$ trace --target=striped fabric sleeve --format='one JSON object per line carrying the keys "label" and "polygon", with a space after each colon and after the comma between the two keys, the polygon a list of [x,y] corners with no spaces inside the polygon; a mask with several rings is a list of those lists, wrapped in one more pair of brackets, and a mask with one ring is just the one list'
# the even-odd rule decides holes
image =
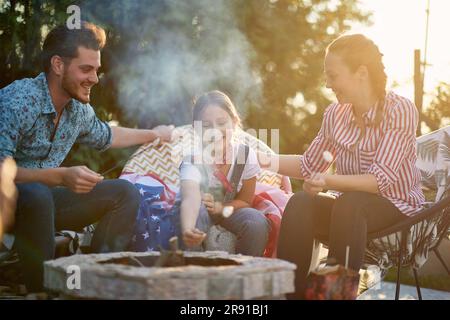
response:
{"label": "striped fabric sleeve", "polygon": [[326,109],[320,131],[303,155],[300,156],[300,171],[302,179],[309,179],[313,173],[323,173],[329,168],[334,160],[328,163],[324,156],[324,152],[327,151],[331,153],[335,160],[336,151],[332,141],[333,114],[337,104],[332,104]]}
{"label": "striped fabric sleeve", "polygon": [[388,123],[388,127],[378,146],[373,163],[368,169],[368,173],[375,175],[377,181],[380,194],[385,193],[392,185],[398,181],[399,177],[399,170],[402,163],[407,155],[406,151],[410,148],[411,144],[415,143],[415,136],[418,123],[418,112],[414,104],[410,101],[406,99],[401,99],[388,115],[390,118]]}

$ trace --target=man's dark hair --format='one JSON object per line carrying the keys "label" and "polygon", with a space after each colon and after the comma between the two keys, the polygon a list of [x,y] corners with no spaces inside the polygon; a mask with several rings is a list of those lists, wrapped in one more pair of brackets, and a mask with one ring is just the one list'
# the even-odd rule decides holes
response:
{"label": "man's dark hair", "polygon": [[65,24],[56,27],[50,31],[44,41],[42,57],[43,68],[46,73],[50,72],[51,62],[51,58],[55,55],[65,58],[71,59],[77,57],[79,47],[83,47],[94,50],[102,50],[106,42],[106,37],[104,29],[88,22],[81,22],[81,28],[77,29],[68,29]]}

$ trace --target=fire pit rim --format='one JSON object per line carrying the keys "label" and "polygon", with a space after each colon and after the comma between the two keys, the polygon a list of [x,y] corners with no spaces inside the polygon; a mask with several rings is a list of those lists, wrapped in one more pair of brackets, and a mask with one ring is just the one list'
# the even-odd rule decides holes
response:
{"label": "fire pit rim", "polygon": [[[190,288],[188,299],[206,299],[212,295],[213,299],[221,299],[227,296],[236,298],[241,297],[248,299],[255,297],[268,295],[276,296],[293,290],[293,272],[297,266],[289,262],[277,259],[254,257],[230,254],[220,251],[208,251],[206,252],[185,252],[186,257],[219,258],[228,259],[240,263],[240,265],[208,266],[191,265],[180,267],[142,267],[127,265],[98,263],[118,258],[146,256],[158,256],[160,252],[123,252],[104,254],[76,255],[45,262],[45,278],[44,283],[47,288],[71,296],[82,298],[119,299],[184,299],[184,297],[173,297],[179,295],[173,290],[168,296],[159,289],[166,281],[177,287],[181,284]],[[71,265],[78,265],[82,273],[85,272],[82,278],[82,290],[68,290],[64,284],[68,276],[66,270]],[[227,287],[226,292],[215,289],[217,285]],[[99,283],[110,289],[99,289]],[[255,284],[257,284],[254,290],[249,288]],[[119,295],[116,290],[123,290]],[[230,289],[234,292],[231,296]]]}
{"label": "fire pit rim", "polygon": [[[223,251],[188,252],[184,252],[186,257],[198,257],[205,258],[204,253],[209,254],[208,258],[219,258],[236,261],[239,265],[209,266],[191,265],[183,266],[182,268],[198,269],[204,271],[205,269],[213,271],[215,270],[219,271],[225,268],[238,268],[243,271],[249,270],[253,273],[259,269],[266,271],[268,267],[272,272],[281,269],[285,270],[287,268],[292,270],[296,270],[296,265],[283,260],[271,258],[255,257],[236,254],[229,254]],[[154,256],[159,256],[159,252],[115,252],[117,253],[97,254],[76,255],[60,258],[45,262],[45,265],[51,266],[57,264],[58,267],[65,266],[66,268],[71,265],[77,265],[81,268],[102,265],[104,270],[114,271],[118,267],[122,270],[130,269],[134,270],[151,270],[153,273],[155,270],[164,271],[169,271],[172,273],[181,267],[146,267],[130,266],[111,263],[112,264],[104,263],[110,260],[131,256],[135,257]],[[82,259],[81,262],[74,263],[80,256],[89,257],[91,259]]]}

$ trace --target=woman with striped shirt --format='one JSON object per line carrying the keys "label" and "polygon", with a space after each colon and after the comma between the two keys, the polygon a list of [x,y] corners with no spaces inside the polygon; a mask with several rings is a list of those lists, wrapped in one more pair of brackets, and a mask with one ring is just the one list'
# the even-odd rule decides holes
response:
{"label": "woman with striped shirt", "polygon": [[[328,259],[344,265],[347,245],[349,249],[348,267],[358,271],[362,265],[366,244],[367,234],[387,227],[415,214],[421,209],[424,199],[420,186],[420,174],[416,166],[416,144],[415,135],[418,122],[418,113],[414,104],[409,100],[392,92],[386,93],[386,76],[380,50],[371,40],[360,34],[340,36],[327,47],[324,65],[328,88],[333,90],[338,102],[330,105],[325,111],[322,126],[317,136],[303,155],[281,155],[271,156],[271,164],[277,163],[279,173],[304,180],[303,191],[295,194],[290,200],[283,216],[278,247],[278,257],[297,264],[295,283],[297,291],[290,298],[303,298],[307,273],[316,264],[317,243],[313,239],[325,239],[329,244]],[[334,161],[336,174],[325,173]],[[335,190],[334,196],[320,192],[324,190]]]}

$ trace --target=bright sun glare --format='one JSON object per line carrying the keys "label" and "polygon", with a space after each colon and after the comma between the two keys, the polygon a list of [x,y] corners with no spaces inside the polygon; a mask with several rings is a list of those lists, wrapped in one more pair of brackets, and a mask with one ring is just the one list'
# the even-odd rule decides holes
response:
{"label": "bright sun glare", "polygon": [[[424,59],[425,38],[426,30],[426,18],[427,0],[360,0],[361,8],[373,12],[372,20],[373,24],[368,27],[355,25],[351,32],[362,32],[374,40],[379,46],[381,51],[384,55],[384,61],[389,79],[388,85],[391,87],[395,83],[394,89],[399,93],[413,99],[414,95],[413,79],[414,63],[414,49],[420,49],[422,60]],[[425,71],[424,92],[429,95],[434,93],[434,89],[439,82],[450,82],[450,43],[448,35],[450,28],[450,20],[448,16],[450,9],[450,0],[430,0],[427,55],[426,59],[428,64]],[[424,105],[425,107],[430,97],[425,97]]]}

